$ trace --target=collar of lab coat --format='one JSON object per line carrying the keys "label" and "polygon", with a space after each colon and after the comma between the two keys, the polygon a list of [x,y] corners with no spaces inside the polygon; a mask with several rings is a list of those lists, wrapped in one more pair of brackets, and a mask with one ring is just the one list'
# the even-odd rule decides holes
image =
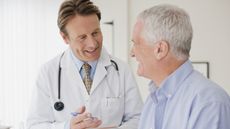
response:
{"label": "collar of lab coat", "polygon": [[[106,66],[107,66],[111,65],[110,58],[110,56],[106,50],[107,49],[102,48],[101,54],[97,64],[95,74],[93,80],[92,87],[90,93],[90,95],[92,95],[94,91],[98,87],[100,83],[105,77],[107,73]],[[82,80],[81,79],[80,81],[81,77],[79,73],[75,67],[70,55],[70,48],[66,50],[65,53],[62,58],[61,62],[61,66],[63,70],[68,70],[69,76],[74,80],[76,80],[76,79],[72,78],[78,76],[77,77],[77,82],[78,84],[83,85],[80,87],[84,92],[85,96],[89,95],[88,94],[84,86],[84,84]],[[76,82],[72,82],[75,83],[76,83]]]}

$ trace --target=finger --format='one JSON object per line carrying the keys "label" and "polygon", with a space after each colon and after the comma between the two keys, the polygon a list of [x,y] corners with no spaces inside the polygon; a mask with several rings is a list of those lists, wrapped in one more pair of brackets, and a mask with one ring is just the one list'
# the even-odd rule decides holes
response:
{"label": "finger", "polygon": [[90,119],[91,119],[91,114],[90,113],[86,113],[84,112],[83,114],[79,114],[76,116],[72,118],[71,123],[73,124],[77,124],[85,120]]}
{"label": "finger", "polygon": [[99,119],[98,121],[91,124],[90,127],[91,128],[95,128],[99,127],[102,123],[101,119],[100,121]]}
{"label": "finger", "polygon": [[87,119],[87,115],[83,114],[80,114],[75,117],[72,117],[71,122],[70,126],[71,124],[71,129],[85,129],[86,127],[86,126],[83,120],[86,119]]}
{"label": "finger", "polygon": [[[102,121],[96,118],[95,118],[92,120],[93,121],[87,124],[88,126],[88,128],[95,128],[101,125],[102,123]],[[86,120],[85,122],[87,122]]]}
{"label": "finger", "polygon": [[82,121],[74,125],[74,128],[79,129],[85,129],[89,127],[90,127],[90,126],[93,121],[92,119],[87,119],[89,120]]}
{"label": "finger", "polygon": [[80,106],[82,107],[78,108],[76,112],[73,112],[71,113],[73,117],[71,121],[71,123],[74,123],[72,124],[77,123],[81,121],[85,118],[84,115],[82,115],[84,116],[80,115],[84,113],[86,108],[84,107],[86,106]]}
{"label": "finger", "polygon": [[93,120],[91,116],[91,119],[88,118],[84,120],[83,121],[76,124],[72,126],[74,129],[79,129],[92,128],[96,128],[101,125],[102,121],[97,119],[98,118],[93,118]]}
{"label": "finger", "polygon": [[81,114],[84,113],[86,108],[84,107],[86,106],[81,106],[81,107],[77,109],[77,113]]}

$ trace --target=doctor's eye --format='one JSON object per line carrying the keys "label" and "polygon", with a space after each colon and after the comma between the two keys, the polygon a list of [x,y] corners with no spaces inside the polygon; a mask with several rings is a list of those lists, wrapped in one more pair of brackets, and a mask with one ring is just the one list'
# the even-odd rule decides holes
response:
{"label": "doctor's eye", "polygon": [[79,42],[83,42],[87,37],[86,35],[82,35],[77,38],[77,39]]}

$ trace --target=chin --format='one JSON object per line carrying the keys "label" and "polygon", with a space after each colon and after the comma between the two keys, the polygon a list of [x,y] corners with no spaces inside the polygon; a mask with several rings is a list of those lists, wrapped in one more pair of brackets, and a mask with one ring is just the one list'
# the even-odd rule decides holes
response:
{"label": "chin", "polygon": [[99,59],[100,57],[100,55],[96,55],[98,56],[89,57],[88,60],[89,61],[94,61]]}
{"label": "chin", "polygon": [[85,56],[85,59],[86,57],[88,61],[93,61],[99,59],[100,55],[100,53],[98,52],[96,53],[87,53],[83,56]]}
{"label": "chin", "polygon": [[91,61],[94,61],[99,59],[100,57],[101,52],[100,52],[98,48],[95,52],[88,55],[88,59]]}

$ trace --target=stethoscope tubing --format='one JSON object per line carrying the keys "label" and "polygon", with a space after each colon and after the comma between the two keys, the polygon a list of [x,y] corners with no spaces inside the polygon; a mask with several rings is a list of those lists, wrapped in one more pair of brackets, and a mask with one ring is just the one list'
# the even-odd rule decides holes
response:
{"label": "stethoscope tubing", "polygon": [[[61,65],[61,61],[64,54],[64,52],[63,52],[59,60],[58,76],[58,100],[59,101],[55,102],[54,106],[55,110],[60,111],[64,109],[64,104],[61,100],[61,73],[62,69]],[[116,71],[120,71],[119,70],[117,63],[113,60],[111,59],[110,61],[116,70]]]}

